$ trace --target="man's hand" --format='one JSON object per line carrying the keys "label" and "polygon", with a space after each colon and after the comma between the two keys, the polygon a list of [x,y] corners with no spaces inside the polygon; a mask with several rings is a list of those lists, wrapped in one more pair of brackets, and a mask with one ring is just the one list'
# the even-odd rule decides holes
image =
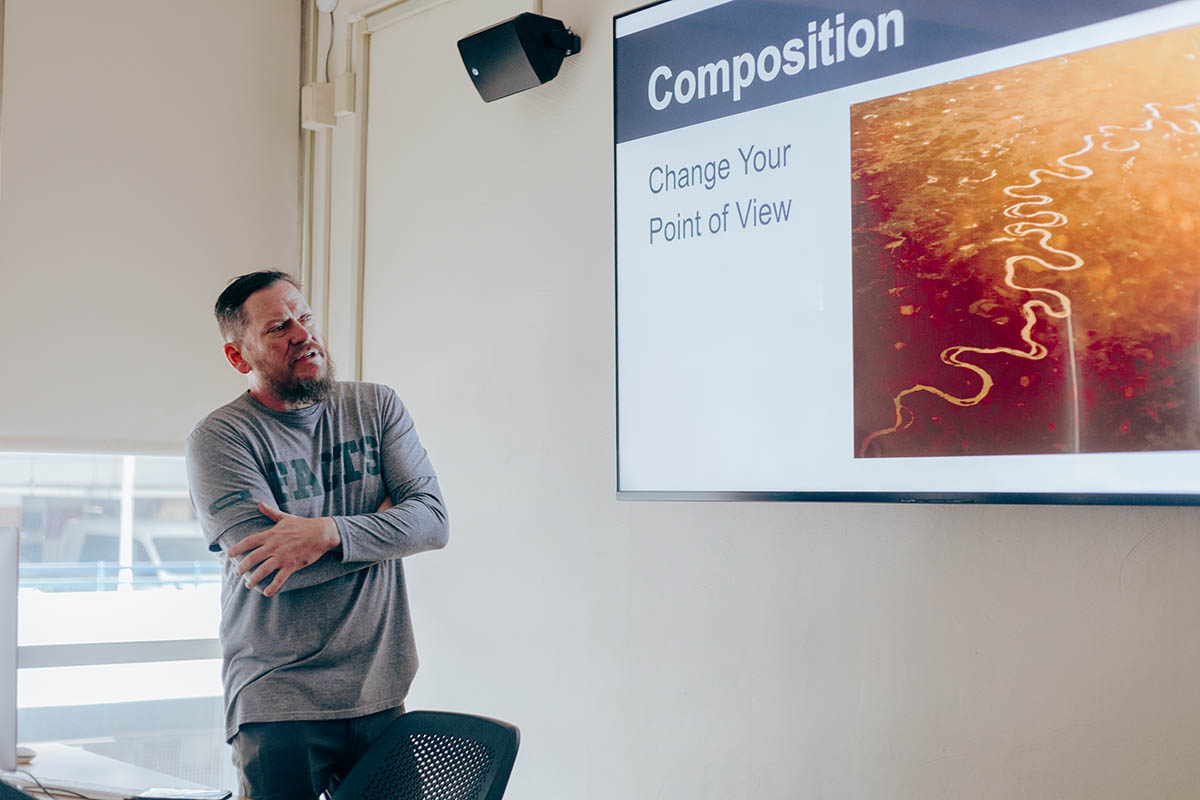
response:
{"label": "man's hand", "polygon": [[275,577],[262,593],[267,597],[276,593],[293,573],[315,562],[325,553],[341,546],[341,536],[331,516],[310,519],[286,513],[259,502],[260,512],[277,523],[269,529],[246,537],[227,551],[230,557],[242,556],[237,568],[237,575],[242,577],[246,588],[252,588],[275,572]]}

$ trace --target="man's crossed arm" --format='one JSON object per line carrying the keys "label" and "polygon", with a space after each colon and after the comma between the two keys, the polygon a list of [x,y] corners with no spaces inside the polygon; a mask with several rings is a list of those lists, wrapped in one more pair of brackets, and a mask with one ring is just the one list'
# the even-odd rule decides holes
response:
{"label": "man's crossed arm", "polygon": [[[241,577],[246,588],[254,588],[274,572],[274,579],[261,590],[266,597],[277,593],[293,574],[316,563],[324,554],[341,549],[342,537],[332,516],[309,519],[287,513],[258,502],[260,512],[275,523],[272,527],[242,539],[227,550],[227,556],[238,559],[236,574]],[[390,498],[385,498],[376,513],[384,511],[393,506]]]}
{"label": "man's crossed arm", "polygon": [[[420,490],[408,493],[397,506],[387,497],[374,513],[353,516],[308,518],[292,515],[258,502],[259,511],[275,524],[247,535],[226,548],[226,555],[239,560],[236,572],[248,589],[255,588],[266,596],[318,584],[364,568],[375,562],[402,557],[445,546],[448,538],[448,525],[436,478],[418,479]],[[263,586],[263,582],[272,575],[270,582]]]}

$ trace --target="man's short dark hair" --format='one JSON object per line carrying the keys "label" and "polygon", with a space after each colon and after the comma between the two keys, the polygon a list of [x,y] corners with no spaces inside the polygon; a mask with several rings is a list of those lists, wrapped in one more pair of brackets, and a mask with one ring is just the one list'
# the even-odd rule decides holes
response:
{"label": "man's short dark hair", "polygon": [[233,278],[215,302],[214,312],[221,332],[226,342],[238,342],[243,333],[246,321],[242,308],[245,302],[251,295],[280,281],[286,281],[299,289],[303,289],[298,280],[288,273],[278,270],[262,270]]}

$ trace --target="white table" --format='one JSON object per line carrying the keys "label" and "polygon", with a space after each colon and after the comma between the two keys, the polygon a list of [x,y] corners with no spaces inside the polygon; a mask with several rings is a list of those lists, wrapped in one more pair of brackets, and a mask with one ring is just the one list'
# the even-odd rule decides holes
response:
{"label": "white table", "polygon": [[[35,743],[30,745],[37,754],[30,764],[17,766],[36,777],[45,784],[68,788],[99,800],[122,800],[152,787],[184,789],[205,789],[209,787],[86,751],[81,748],[58,743]],[[21,787],[23,791],[35,797],[43,796],[34,791],[35,787]],[[17,778],[28,779],[25,775],[18,773]]]}

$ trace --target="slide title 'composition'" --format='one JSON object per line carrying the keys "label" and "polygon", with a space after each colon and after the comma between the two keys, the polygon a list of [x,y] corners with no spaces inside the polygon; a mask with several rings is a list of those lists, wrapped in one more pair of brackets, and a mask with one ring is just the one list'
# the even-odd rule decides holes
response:
{"label": "slide title 'composition'", "polygon": [[743,91],[757,80],[770,82],[782,74],[791,76],[823,66],[832,66],[845,60],[847,56],[858,58],[904,44],[904,20],[902,12],[896,9],[878,15],[876,19],[863,18],[846,27],[844,13],[839,13],[831,20],[827,18],[819,24],[815,21],[809,21],[807,38],[791,38],[781,47],[767,45],[757,55],[748,52],[675,73],[666,65],[659,66],[651,73],[648,84],[648,99],[653,110],[662,111],[675,102],[681,104],[731,92],[733,101],[739,101]]}

